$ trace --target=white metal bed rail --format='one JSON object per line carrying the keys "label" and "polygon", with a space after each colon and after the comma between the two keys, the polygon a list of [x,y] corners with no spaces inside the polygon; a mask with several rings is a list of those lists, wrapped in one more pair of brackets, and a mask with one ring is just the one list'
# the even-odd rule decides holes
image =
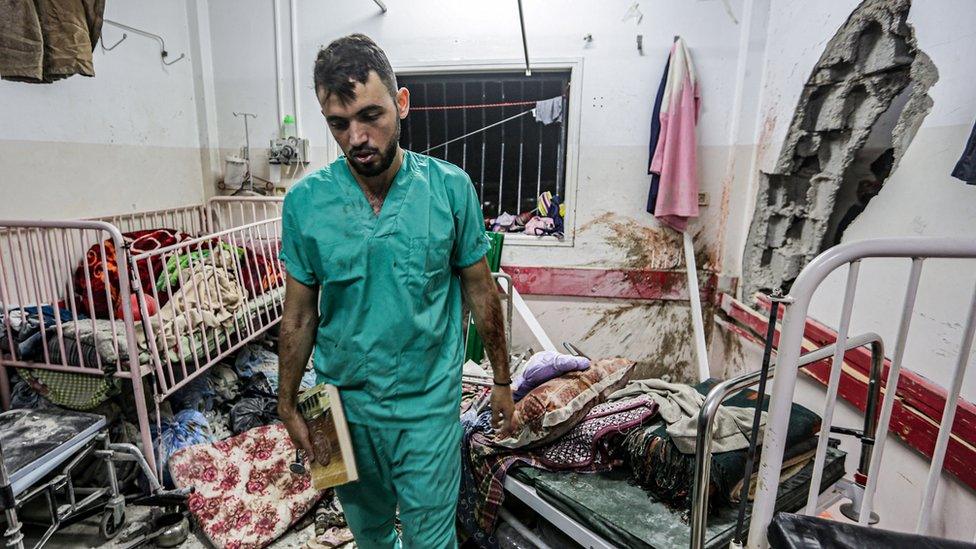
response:
{"label": "white metal bed rail", "polygon": [[284,196],[219,196],[210,198],[205,207],[208,231],[213,232],[257,222],[282,217]]}
{"label": "white metal bed rail", "polygon": [[135,212],[93,218],[92,221],[101,221],[109,223],[124,233],[161,228],[177,230],[196,236],[207,230],[204,207],[199,204],[164,209]]}
{"label": "white metal bed rail", "polygon": [[[692,496],[690,549],[701,549],[705,547],[706,526],[711,462],[714,421],[721,403],[734,393],[759,383],[761,371],[753,371],[719,383],[710,390],[703,403],[698,419],[696,445],[695,479]],[[859,465],[859,473],[866,473],[871,458],[872,444],[876,426],[874,410],[876,406],[880,388],[880,380],[884,359],[884,348],[882,338],[876,333],[869,332],[849,338],[842,349],[846,351],[867,345],[871,347],[872,362],[869,379],[864,434],[867,439],[862,444]],[[838,348],[836,343],[806,353],[800,357],[798,367],[809,365],[833,356]],[[768,377],[774,377],[776,367],[771,364]]]}
{"label": "white metal bed rail", "polygon": [[[871,258],[903,258],[912,260],[877,429],[859,521],[860,525],[867,525],[872,509],[903,357],[924,261],[930,258],[960,259],[976,258],[976,239],[931,237],[905,237],[869,240],[845,244],[829,249],[817,257],[804,268],[793,283],[780,336],[777,373],[771,390],[768,420],[764,433],[762,454],[758,472],[758,483],[748,538],[749,548],[766,547],[766,530],[772,519],[783,457],[790,408],[793,400],[805,323],[813,294],[827,276],[845,264],[849,267],[836,344],[827,390],[823,420],[814,465],[815,473],[804,514],[813,514],[839,385],[844,349],[847,343],[853,302],[861,260]],[[932,458],[916,531],[926,535],[963,379],[972,346],[976,319],[976,291],[972,296],[959,354],[954,370]]]}
{"label": "white metal bed rail", "polygon": [[[128,329],[124,335],[115,320],[123,320],[127,326],[132,324],[128,263],[124,259],[124,246],[122,234],[114,225],[101,221],[0,221],[0,304],[8,315],[22,307],[51,308],[53,321],[38,313],[40,352],[46,369],[79,373],[101,373],[105,365],[96,352],[96,363],[86,364],[84,353],[78,353],[79,364],[70,365],[64,344],[65,324],[72,321],[76,331],[79,324],[90,323],[93,333],[96,320],[94,305],[97,290],[93,290],[91,269],[80,269],[84,274],[84,289],[75,287],[74,275],[81,259],[93,252],[93,259],[105,264],[110,249],[105,242],[112,242],[118,257],[118,307],[107,306],[108,318],[111,322],[115,356],[121,356],[119,345],[122,336],[132,336]],[[19,359],[19,349],[15,349],[14,319],[8,317],[1,327],[8,343],[0,358],[0,365],[24,367],[37,365]],[[102,290],[106,304],[113,304],[111,284],[105,284]],[[48,340],[56,338],[60,357],[53,359]],[[0,380],[0,389],[5,407],[9,403],[6,383]],[[117,377],[133,377],[120,363]],[[134,343],[133,337],[125,337],[129,345]],[[0,379],[6,375],[0,370]]]}

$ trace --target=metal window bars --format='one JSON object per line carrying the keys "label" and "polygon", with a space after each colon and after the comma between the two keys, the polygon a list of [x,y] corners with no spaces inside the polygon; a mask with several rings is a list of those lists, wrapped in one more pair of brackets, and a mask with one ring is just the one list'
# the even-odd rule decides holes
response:
{"label": "metal window bars", "polygon": [[[461,168],[470,173],[486,215],[493,217],[507,211],[518,214],[541,193],[547,190],[564,197],[567,124],[557,123],[545,131],[542,124],[525,124],[525,117],[532,112],[537,100],[557,96],[563,92],[552,90],[556,82],[563,88],[568,78],[513,77],[509,74],[493,75],[489,74],[472,75],[467,79],[449,79],[449,75],[406,75],[403,79],[406,86],[416,90],[417,105],[411,107],[411,115],[404,123],[401,146],[447,160],[456,162],[459,155]],[[463,105],[434,105],[432,101],[448,102],[448,86],[458,83]],[[563,114],[567,113],[568,99],[563,97]],[[531,176],[536,175],[536,185],[531,185]],[[524,100],[528,92],[533,100]]]}
{"label": "metal window bars", "polygon": [[[869,240],[844,244],[827,250],[808,264],[794,281],[780,336],[777,372],[771,390],[769,412],[763,439],[763,450],[758,473],[758,482],[748,539],[748,547],[766,547],[766,530],[772,519],[785,446],[789,409],[792,404],[800,360],[800,349],[807,315],[813,294],[827,276],[845,265],[849,266],[837,342],[847,341],[851,307],[856,288],[860,261],[871,258],[903,258],[911,261],[893,353],[877,427],[877,436],[867,472],[867,480],[858,522],[867,526],[872,512],[901,368],[924,261],[931,258],[958,259],[976,258],[976,239],[934,237],[901,237]],[[962,381],[970,355],[976,323],[976,292],[971,298],[959,353],[950,385],[921,505],[916,533],[926,534],[948,444]],[[814,471],[822,471],[824,462],[822,449],[830,432],[832,415],[836,402],[842,353],[835,353],[827,389],[824,418],[814,465]],[[810,514],[816,508],[817,484],[812,482],[804,514]]]}

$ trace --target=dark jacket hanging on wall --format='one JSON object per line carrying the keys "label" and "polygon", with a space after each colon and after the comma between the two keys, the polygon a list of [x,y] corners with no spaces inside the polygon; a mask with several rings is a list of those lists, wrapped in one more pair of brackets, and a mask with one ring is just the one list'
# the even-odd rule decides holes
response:
{"label": "dark jacket hanging on wall", "polygon": [[100,36],[105,0],[0,0],[0,75],[3,79],[35,83],[49,83],[76,74],[94,77],[93,50]]}
{"label": "dark jacket hanging on wall", "polygon": [[976,126],[975,124],[961,157],[957,163],[951,175],[972,185],[976,185]]}
{"label": "dark jacket hanging on wall", "polygon": [[650,168],[657,146],[659,140],[661,127],[660,120],[660,113],[670,65],[670,55],[665,65],[664,70],[655,99],[652,111],[650,140],[649,145],[648,172],[651,176],[651,180],[646,208],[647,213],[654,214],[656,205],[660,179],[660,174],[652,172]]}

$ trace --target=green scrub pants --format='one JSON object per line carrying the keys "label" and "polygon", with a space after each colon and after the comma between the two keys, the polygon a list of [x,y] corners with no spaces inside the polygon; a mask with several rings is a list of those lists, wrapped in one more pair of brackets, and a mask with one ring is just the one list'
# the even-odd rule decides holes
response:
{"label": "green scrub pants", "polygon": [[407,548],[440,549],[457,547],[457,540],[455,516],[460,484],[461,465],[460,446],[462,431],[459,421],[448,422],[439,421],[420,423],[410,428],[349,424],[359,476],[359,481],[335,488],[357,546],[364,549],[385,549],[402,547],[394,526],[395,511],[398,507],[403,532],[402,546]]}

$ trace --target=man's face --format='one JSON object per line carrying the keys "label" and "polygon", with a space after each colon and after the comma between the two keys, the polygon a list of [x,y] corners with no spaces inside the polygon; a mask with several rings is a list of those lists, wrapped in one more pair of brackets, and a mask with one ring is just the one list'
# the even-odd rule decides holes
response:
{"label": "man's face", "polygon": [[318,98],[331,132],[354,170],[362,176],[371,177],[381,174],[389,168],[395,159],[400,135],[400,120],[406,117],[409,106],[409,92],[403,87],[396,93],[396,102],[375,71],[371,71],[365,84],[355,81],[354,100],[344,104],[336,94],[326,95],[323,89],[317,90]]}

